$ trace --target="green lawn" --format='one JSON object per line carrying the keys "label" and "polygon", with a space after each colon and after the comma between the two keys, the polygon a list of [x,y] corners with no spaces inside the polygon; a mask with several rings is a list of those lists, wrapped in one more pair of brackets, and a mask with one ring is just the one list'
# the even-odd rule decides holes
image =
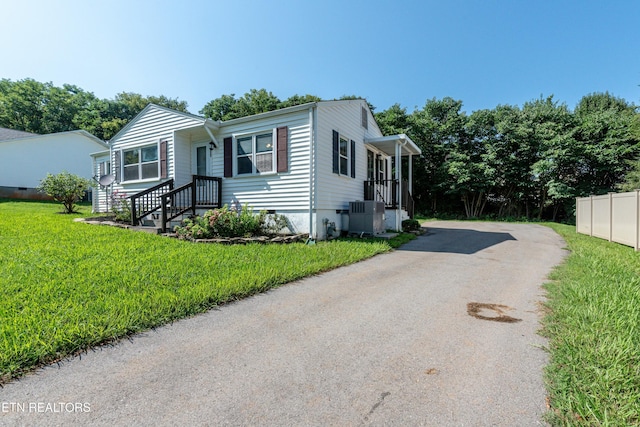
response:
{"label": "green lawn", "polygon": [[[105,342],[206,310],[216,305],[250,295],[296,279],[360,260],[391,249],[390,243],[370,240],[343,240],[315,244],[225,246],[197,244],[110,227],[73,223],[73,217],[89,215],[89,207],[83,207],[84,214],[61,216],[58,204],[0,201],[0,357],[0,384],[36,366]],[[548,417],[552,425],[603,426],[640,425],[640,255],[631,248],[576,234],[572,226],[548,224],[564,237],[571,252],[566,262],[555,270],[548,285],[547,313],[542,333],[549,338],[550,363],[546,370],[546,381],[552,409]]]}
{"label": "green lawn", "polygon": [[552,282],[547,285],[549,312],[545,320],[543,334],[549,338],[550,363],[546,370],[546,377],[552,410],[548,419],[552,425],[581,426],[640,426],[640,254],[629,247],[577,234],[574,227],[555,224],[548,224],[565,239],[572,255],[552,275]]}
{"label": "green lawn", "polygon": [[83,214],[60,215],[61,205],[56,204],[0,200],[0,380],[0,384],[37,366],[96,345],[203,311],[220,304],[254,294],[297,279],[361,260],[392,249],[390,243],[374,240],[320,242],[316,244],[263,245],[257,244],[230,246],[211,244],[198,244],[106,226],[96,226],[73,222],[74,217],[89,216],[90,207],[82,207]]}

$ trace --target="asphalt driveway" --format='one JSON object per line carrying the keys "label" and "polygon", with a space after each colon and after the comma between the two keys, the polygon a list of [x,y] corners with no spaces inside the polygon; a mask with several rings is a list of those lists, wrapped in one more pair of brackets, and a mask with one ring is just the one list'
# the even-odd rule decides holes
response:
{"label": "asphalt driveway", "polygon": [[288,285],[137,336],[113,346],[100,348],[61,364],[47,367],[0,388],[0,425],[240,425],[273,426],[329,425],[526,426],[542,424],[541,417],[546,410],[542,371],[546,363],[545,340],[536,334],[541,316],[542,286],[549,271],[565,257],[564,242],[553,230],[537,225],[490,223],[428,222],[429,233],[393,252]]}

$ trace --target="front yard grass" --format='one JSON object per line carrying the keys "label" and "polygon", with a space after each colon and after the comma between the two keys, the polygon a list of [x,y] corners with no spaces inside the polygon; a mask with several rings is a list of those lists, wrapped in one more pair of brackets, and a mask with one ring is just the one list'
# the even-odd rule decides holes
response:
{"label": "front yard grass", "polygon": [[640,425],[640,254],[629,247],[575,233],[574,226],[548,224],[566,240],[571,253],[566,262],[555,270],[551,277],[553,281],[546,285],[549,311],[545,319],[543,333],[549,340],[550,363],[546,369],[546,379],[551,408],[549,420],[552,425],[573,426],[625,426]]}
{"label": "front yard grass", "polygon": [[300,278],[359,261],[390,250],[390,243],[378,240],[334,241],[314,244],[263,245],[257,244],[226,246],[211,244],[198,244],[106,226],[95,226],[72,222],[75,217],[90,216],[90,208],[81,206],[82,214],[62,215],[60,204],[9,201],[0,200],[0,377],[1,384],[39,365],[48,363],[97,345],[207,310],[217,305],[242,298]]}

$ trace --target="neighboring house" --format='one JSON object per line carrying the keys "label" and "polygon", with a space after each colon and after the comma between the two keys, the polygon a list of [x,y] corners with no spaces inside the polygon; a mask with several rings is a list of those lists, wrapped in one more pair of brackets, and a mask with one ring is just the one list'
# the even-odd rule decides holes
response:
{"label": "neighboring house", "polygon": [[[378,200],[385,204],[386,227],[398,230],[411,211],[412,156],[421,155],[421,150],[405,135],[383,136],[365,100],[340,100],[315,102],[222,122],[216,121],[150,104],[109,141],[110,150],[93,155],[94,174],[102,175],[111,170],[113,184],[102,188],[94,198],[94,211],[102,212],[109,210],[107,191],[131,196],[152,187],[151,205],[133,203],[137,212],[150,212],[159,206],[158,195],[169,190],[168,182],[173,189],[193,182],[193,194],[212,185],[210,199],[218,199],[213,204],[240,207],[246,204],[253,209],[286,215],[293,232],[308,233],[313,238],[321,239],[349,228],[347,215],[351,201]],[[404,155],[408,157],[408,177],[402,177],[402,167],[395,167]],[[193,175],[220,178],[195,182]],[[179,204],[174,198],[169,204]]]}
{"label": "neighboring house", "polygon": [[90,179],[94,176],[86,160],[91,153],[108,148],[107,144],[86,131],[81,130],[41,135],[7,129],[0,127],[0,197],[39,199],[47,197],[35,189],[48,173],[55,174],[65,171]]}

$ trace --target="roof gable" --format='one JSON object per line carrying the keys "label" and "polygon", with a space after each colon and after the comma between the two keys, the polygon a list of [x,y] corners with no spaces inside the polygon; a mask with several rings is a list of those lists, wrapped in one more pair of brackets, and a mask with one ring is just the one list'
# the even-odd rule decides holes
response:
{"label": "roof gable", "polygon": [[193,121],[195,125],[203,123],[207,120],[204,117],[182,112],[158,105],[150,103],[131,120],[119,131],[110,139],[110,142],[116,141],[124,135],[139,122],[149,115],[161,111],[167,114],[177,117],[185,118]]}
{"label": "roof gable", "polygon": [[31,136],[36,136],[37,134],[24,131],[16,130],[0,127],[0,141],[3,141],[23,138]]}
{"label": "roof gable", "polygon": [[84,130],[73,130],[71,131],[66,131],[54,133],[44,134],[37,134],[25,132],[24,131],[22,136],[17,136],[12,139],[0,140],[0,143],[5,142],[13,142],[30,141],[45,140],[51,137],[55,137],[67,135],[78,135],[90,140],[98,145],[102,148],[107,148],[108,144],[104,141],[101,140],[92,134]]}

